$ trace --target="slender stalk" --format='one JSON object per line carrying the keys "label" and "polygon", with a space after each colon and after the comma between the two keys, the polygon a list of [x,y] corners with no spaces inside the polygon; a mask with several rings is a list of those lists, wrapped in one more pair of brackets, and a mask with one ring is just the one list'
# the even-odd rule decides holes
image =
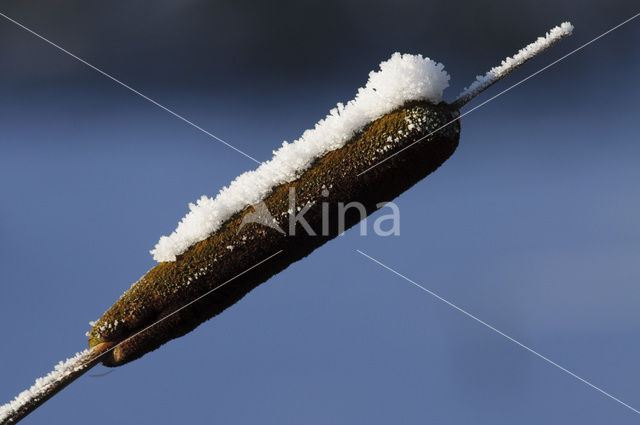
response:
{"label": "slender stalk", "polygon": [[0,407],[0,424],[4,425],[15,424],[24,418],[45,402],[100,362],[100,356],[109,350],[112,344],[101,344],[89,350],[85,350],[74,357],[64,362],[59,363],[54,370],[45,377],[37,379],[34,385],[29,389],[23,392],[12,401]]}
{"label": "slender stalk", "polygon": [[508,57],[502,61],[500,65],[492,68],[485,75],[476,77],[476,79],[470,86],[466,88],[452,104],[454,108],[459,109],[488,88],[521,66],[559,41],[572,33],[573,27],[570,23],[565,22],[546,33],[545,37],[539,37],[535,42],[531,43],[520,50],[512,57]]}

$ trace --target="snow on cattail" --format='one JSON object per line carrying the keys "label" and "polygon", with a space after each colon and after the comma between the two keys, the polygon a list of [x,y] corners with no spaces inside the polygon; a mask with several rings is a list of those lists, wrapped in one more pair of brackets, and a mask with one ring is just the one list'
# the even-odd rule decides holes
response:
{"label": "snow on cattail", "polygon": [[[572,31],[572,24],[564,23],[477,79],[452,105],[441,100],[450,78],[442,65],[422,56],[395,53],[370,74],[365,87],[359,89],[354,99],[331,110],[328,115],[293,143],[284,142],[272,159],[238,177],[214,198],[204,196],[195,203],[171,235],[162,237],[152,252],[159,263],[136,282],[95,322],[88,334],[90,348],[61,364],[10,403],[0,407],[0,422],[15,423],[98,362],[111,366],[118,366],[134,360],[185,334],[238,301],[254,288],[377,210],[434,171],[454,153],[460,137],[460,107],[498,80]],[[333,214],[325,221],[327,211],[334,212],[352,201],[363,205],[365,217],[356,209],[337,220]],[[242,219],[265,210],[270,214],[268,222]],[[289,217],[289,235],[282,231]],[[295,215],[306,213],[304,224]]]}
{"label": "snow on cattail", "polygon": [[357,132],[376,119],[411,100],[425,100],[437,105],[442,99],[443,91],[448,87],[450,78],[442,64],[418,55],[394,53],[390,58],[379,65],[379,71],[372,71],[364,88],[359,89],[354,99],[344,104],[340,103],[312,128],[304,132],[300,138],[291,143],[285,141],[270,160],[265,162],[255,170],[246,172],[238,177],[228,186],[223,188],[215,198],[204,196],[189,205],[190,212],[183,218],[171,235],[162,237],[151,252],[156,261],[173,261],[195,243],[205,239],[219,228],[224,221],[247,206],[260,202],[274,187],[297,179],[303,171],[309,168],[315,159],[343,146]]}

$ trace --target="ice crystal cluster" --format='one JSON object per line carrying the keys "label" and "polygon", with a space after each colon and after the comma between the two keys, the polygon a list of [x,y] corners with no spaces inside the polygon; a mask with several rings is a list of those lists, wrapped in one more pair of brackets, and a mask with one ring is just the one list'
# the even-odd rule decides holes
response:
{"label": "ice crystal cluster", "polygon": [[345,104],[340,103],[311,129],[305,131],[300,138],[290,143],[285,141],[271,159],[261,164],[257,169],[246,172],[238,177],[228,186],[223,188],[214,199],[203,195],[195,204],[189,204],[189,211],[171,235],[162,237],[151,252],[156,262],[173,261],[195,243],[205,239],[214,232],[235,213],[264,199],[274,187],[297,179],[318,158],[333,150],[340,148],[356,133],[369,123],[411,100],[426,100],[436,104],[442,101],[443,90],[448,86],[450,78],[443,65],[420,55],[394,53],[390,59],[381,63],[379,71],[372,71],[364,88],[359,89],[354,99]]}
{"label": "ice crystal cluster", "polygon": [[67,376],[72,373],[85,368],[91,352],[87,349],[64,361],[60,361],[50,373],[43,377],[36,379],[35,383],[28,389],[22,392],[11,401],[1,406],[0,407],[0,423],[4,422],[7,418],[28,404],[38,400],[42,397],[46,395],[49,390]]}

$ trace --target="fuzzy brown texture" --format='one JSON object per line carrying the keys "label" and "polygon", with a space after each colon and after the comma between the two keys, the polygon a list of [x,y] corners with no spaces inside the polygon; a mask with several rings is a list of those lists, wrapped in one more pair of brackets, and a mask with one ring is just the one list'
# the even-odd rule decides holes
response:
{"label": "fuzzy brown texture", "polygon": [[[192,330],[200,324],[234,304],[251,290],[294,262],[308,255],[316,248],[338,235],[338,203],[360,202],[365,206],[367,214],[373,213],[381,202],[390,201],[439,167],[455,150],[458,144],[460,129],[459,119],[431,136],[394,156],[396,152],[458,117],[459,111],[444,103],[437,105],[416,101],[410,102],[370,124],[341,148],[331,152],[319,159],[295,181],[276,187],[263,202],[283,230],[289,234],[289,188],[296,188],[296,206],[303,207],[308,203],[313,204],[303,216],[319,236],[310,236],[299,224],[293,237],[260,224],[247,224],[238,232],[243,216],[254,211],[252,206],[234,215],[207,239],[195,244],[175,261],[159,263],[130,288],[97,322],[90,332],[89,343],[91,347],[104,342],[119,343],[102,361],[105,365],[116,366],[129,362]],[[322,202],[329,208],[329,234],[322,237]],[[361,221],[359,212],[353,207],[346,215],[345,229]],[[225,285],[176,313],[172,313],[227,281]],[[280,250],[280,254],[243,274],[237,275]],[[362,175],[357,175],[380,161],[389,159]],[[323,196],[323,189],[329,190],[328,196]]]}

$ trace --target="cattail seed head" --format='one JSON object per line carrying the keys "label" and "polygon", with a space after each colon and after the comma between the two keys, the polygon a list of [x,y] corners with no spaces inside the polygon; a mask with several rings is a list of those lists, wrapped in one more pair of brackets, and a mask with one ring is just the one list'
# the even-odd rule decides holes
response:
{"label": "cattail seed head", "polygon": [[[309,206],[304,216],[312,232],[297,223],[294,234],[283,234],[275,229],[256,223],[248,223],[239,231],[244,216],[254,211],[252,206],[230,217],[212,236],[195,244],[173,262],[162,262],[152,269],[129,289],[96,323],[89,333],[90,347],[107,341],[118,344],[103,360],[104,365],[115,366],[134,360],[172,339],[183,335],[235,303],[254,288],[340,233],[338,214],[329,214],[329,223],[324,223],[321,204],[328,205],[329,212],[336,212],[340,205],[357,202],[364,206],[367,215],[373,213],[380,203],[390,201],[439,167],[457,148],[460,131],[458,112],[445,103],[435,105],[425,101],[413,101],[372,122],[341,148],[332,151],[320,158],[296,180],[277,187],[262,201],[283,230],[287,228],[286,220],[289,215],[291,189],[295,189],[297,206]],[[357,211],[348,210],[342,219],[346,229],[362,220]],[[248,267],[280,250],[281,254],[242,275]],[[192,304],[194,300],[230,279],[234,280]],[[452,123],[431,135],[429,134],[447,123]]]}

